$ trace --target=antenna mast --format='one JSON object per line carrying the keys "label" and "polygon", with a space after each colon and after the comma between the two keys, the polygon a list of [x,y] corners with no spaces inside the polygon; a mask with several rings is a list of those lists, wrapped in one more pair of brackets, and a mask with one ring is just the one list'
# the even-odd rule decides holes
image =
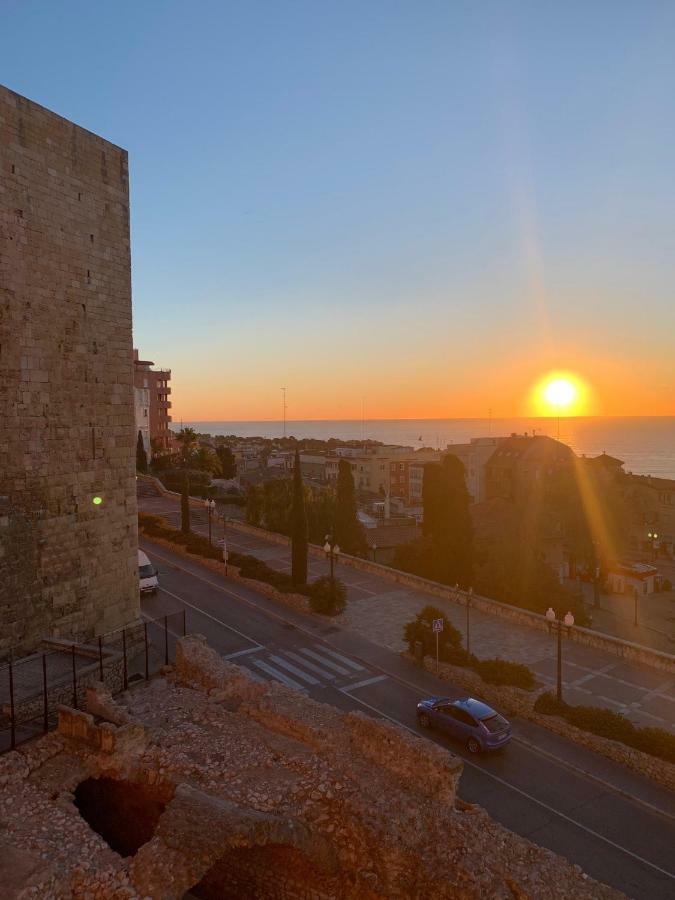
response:
{"label": "antenna mast", "polygon": [[286,388],[282,386],[281,390],[282,394],[282,408],[283,430],[283,437],[286,438],[286,412],[287,408],[286,399]]}

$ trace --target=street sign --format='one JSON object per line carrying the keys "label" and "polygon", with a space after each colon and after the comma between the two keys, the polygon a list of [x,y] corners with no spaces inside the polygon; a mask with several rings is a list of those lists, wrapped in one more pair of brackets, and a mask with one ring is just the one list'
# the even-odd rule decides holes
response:
{"label": "street sign", "polygon": [[441,618],[439,619],[434,619],[432,628],[434,633],[439,633],[443,631],[443,619]]}

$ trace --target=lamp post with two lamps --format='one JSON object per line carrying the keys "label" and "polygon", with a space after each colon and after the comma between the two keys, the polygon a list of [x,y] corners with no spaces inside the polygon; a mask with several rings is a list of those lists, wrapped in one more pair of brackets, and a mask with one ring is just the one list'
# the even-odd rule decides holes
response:
{"label": "lamp post with two lamps", "polygon": [[335,587],[334,566],[339,557],[340,549],[337,543],[334,543],[332,537],[326,534],[324,548],[325,555],[330,561],[330,569],[331,591],[332,600],[335,601]]}
{"label": "lamp post with two lamps", "polygon": [[204,499],[204,506],[207,510],[208,514],[208,536],[209,544],[212,545],[212,525],[211,518],[216,506],[215,500]]}
{"label": "lamp post with two lamps", "polygon": [[550,632],[554,630],[557,632],[557,677],[556,696],[559,703],[563,702],[562,691],[562,632],[565,627],[568,637],[574,624],[574,617],[569,610],[562,620],[557,615],[553,608],[549,607],[546,612],[545,616],[547,620]]}
{"label": "lamp post with two lamps", "polygon": [[658,540],[659,535],[655,530],[651,529],[648,533],[648,537],[650,541],[651,547],[652,561],[656,560],[656,543]]}

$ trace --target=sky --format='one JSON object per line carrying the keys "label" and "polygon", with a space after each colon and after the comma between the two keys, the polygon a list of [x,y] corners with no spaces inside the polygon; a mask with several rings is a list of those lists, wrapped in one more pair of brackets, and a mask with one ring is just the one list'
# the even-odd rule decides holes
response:
{"label": "sky", "polygon": [[189,421],[281,419],[282,386],[286,388],[288,419],[467,417],[528,415],[540,410],[533,387],[550,372],[567,372],[584,388],[570,412],[604,415],[675,415],[675,178],[673,174],[675,70],[675,2],[614,0],[560,2],[343,0],[142,1],[0,0],[0,82],[130,151],[134,340],[143,357],[173,370],[173,418]]}

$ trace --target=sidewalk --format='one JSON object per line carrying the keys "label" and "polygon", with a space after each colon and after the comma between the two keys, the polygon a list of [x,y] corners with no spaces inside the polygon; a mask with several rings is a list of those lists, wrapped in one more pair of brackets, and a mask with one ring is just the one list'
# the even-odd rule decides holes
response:
{"label": "sidewalk", "polygon": [[[563,682],[565,698],[570,703],[605,707],[624,714],[638,726],[655,726],[675,731],[675,678],[663,672],[625,662],[603,651],[563,642]],[[335,622],[369,640],[393,651],[403,650],[403,628],[421,608],[430,604],[440,607],[455,626],[465,635],[467,610],[451,602],[411,589],[401,587],[386,579],[337,564],[336,573],[348,588],[348,609]],[[529,665],[541,683],[553,688],[555,684],[556,658],[555,637],[472,609],[470,615],[470,644],[472,652],[484,658],[497,656]],[[239,531],[233,526],[228,529],[228,549],[255,555],[282,572],[290,569],[290,548]],[[179,505],[172,497],[138,497],[141,511],[164,516],[174,527],[180,523]],[[192,509],[192,530],[207,534],[206,511]],[[328,573],[328,562],[310,556],[309,570],[312,578]]]}

